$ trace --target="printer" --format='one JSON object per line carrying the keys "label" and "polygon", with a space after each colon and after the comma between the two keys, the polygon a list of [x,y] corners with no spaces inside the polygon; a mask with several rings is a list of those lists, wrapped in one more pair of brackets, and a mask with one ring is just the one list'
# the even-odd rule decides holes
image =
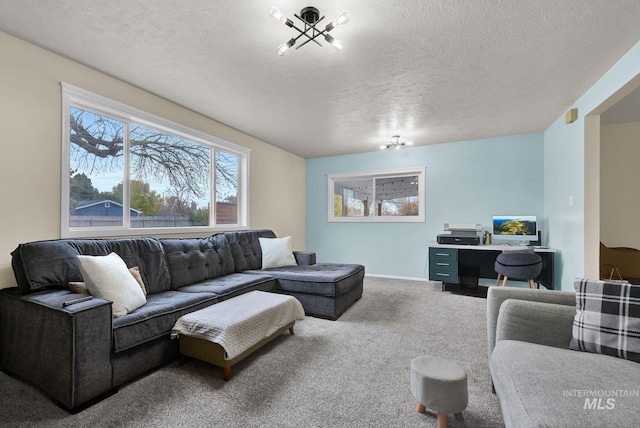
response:
{"label": "printer", "polygon": [[456,224],[444,223],[444,231],[451,232],[447,234],[437,234],[437,242],[441,244],[476,245],[480,245],[481,239],[478,234],[481,230],[481,224]]}

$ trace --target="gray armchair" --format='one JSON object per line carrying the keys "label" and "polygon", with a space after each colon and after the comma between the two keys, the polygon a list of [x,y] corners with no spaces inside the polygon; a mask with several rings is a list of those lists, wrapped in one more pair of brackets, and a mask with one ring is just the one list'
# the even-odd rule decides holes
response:
{"label": "gray armchair", "polygon": [[[569,349],[575,313],[575,293],[560,291],[490,287],[487,298],[487,316],[489,364],[493,384],[500,403],[506,428],[527,428],[555,426],[561,427],[637,426],[637,411],[640,398],[636,397],[640,381],[640,365],[636,362],[605,355]],[[629,392],[630,396],[620,396],[599,399],[602,394],[612,394],[620,391]]]}

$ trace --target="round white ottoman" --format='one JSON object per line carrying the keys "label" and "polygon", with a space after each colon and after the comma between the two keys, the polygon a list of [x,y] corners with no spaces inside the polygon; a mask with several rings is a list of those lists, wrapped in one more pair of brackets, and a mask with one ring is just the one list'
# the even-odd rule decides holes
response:
{"label": "round white ottoman", "polygon": [[438,428],[447,428],[447,414],[453,413],[458,421],[464,421],[462,412],[468,405],[467,372],[455,362],[432,356],[420,356],[413,359],[411,363],[411,392],[418,402],[416,411],[421,413],[425,411],[425,406],[436,411]]}

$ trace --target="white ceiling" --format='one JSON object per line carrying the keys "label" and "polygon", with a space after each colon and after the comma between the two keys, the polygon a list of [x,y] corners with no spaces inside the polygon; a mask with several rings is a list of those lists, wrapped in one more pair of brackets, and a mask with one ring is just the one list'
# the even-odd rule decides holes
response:
{"label": "white ceiling", "polygon": [[[210,117],[274,145],[307,158],[377,150],[395,134],[421,145],[544,131],[640,39],[640,0],[402,0],[316,0],[312,1],[274,0],[267,2],[228,0],[151,1],[145,0],[56,0],[0,0],[0,30],[92,67]],[[296,35],[296,31],[269,17],[269,8],[275,5],[291,19],[310,3],[319,9],[325,24],[346,8],[352,21],[331,31],[332,36],[343,41],[345,48],[339,53],[322,40],[323,48],[312,43],[277,57],[275,47]]]}

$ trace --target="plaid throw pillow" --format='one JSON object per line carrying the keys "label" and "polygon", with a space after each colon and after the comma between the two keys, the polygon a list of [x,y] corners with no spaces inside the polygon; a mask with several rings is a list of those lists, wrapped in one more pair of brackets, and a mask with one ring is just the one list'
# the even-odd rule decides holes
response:
{"label": "plaid throw pillow", "polygon": [[573,324],[573,335],[570,345],[570,349],[604,354],[634,361],[640,363],[640,286],[636,286],[617,282],[598,281],[585,279],[575,279],[574,284],[576,291],[576,313]]}

